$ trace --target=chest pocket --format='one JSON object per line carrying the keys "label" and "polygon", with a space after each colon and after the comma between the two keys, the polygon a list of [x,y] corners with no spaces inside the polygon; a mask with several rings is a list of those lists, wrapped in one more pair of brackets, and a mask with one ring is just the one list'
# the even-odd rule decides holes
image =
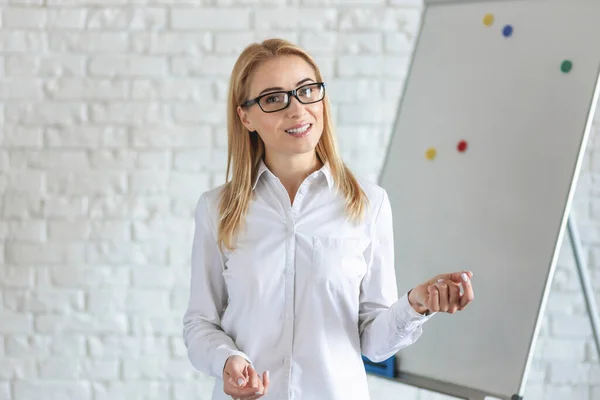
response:
{"label": "chest pocket", "polygon": [[329,289],[340,290],[344,290],[359,289],[360,283],[367,270],[367,266],[363,253],[369,243],[368,239],[357,237],[330,237],[313,237],[312,270],[313,278],[317,285],[321,286],[325,286]]}

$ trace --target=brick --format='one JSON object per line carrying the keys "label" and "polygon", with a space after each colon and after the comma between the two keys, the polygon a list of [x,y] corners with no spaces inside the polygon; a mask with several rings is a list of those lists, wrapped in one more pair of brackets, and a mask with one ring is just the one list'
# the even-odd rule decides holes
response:
{"label": "brick", "polygon": [[124,103],[112,102],[109,104],[93,104],[91,107],[91,121],[100,124],[114,124],[134,126],[141,126],[151,124],[160,123],[168,119],[169,110],[167,105],[158,103]]}
{"label": "brick", "polygon": [[[3,322],[0,325],[0,334],[28,334],[32,332],[33,325],[33,321],[31,315],[22,313],[18,313],[10,311],[0,311],[0,320]],[[0,367],[0,372],[2,369]]]}
{"label": "brick", "polygon": [[416,32],[416,25],[418,25],[421,10],[408,8],[391,9],[372,7],[373,8],[357,7],[353,7],[341,11],[339,17],[339,27],[340,31],[351,31],[356,32],[367,31],[398,32]]}
{"label": "brick", "polygon": [[31,358],[13,358],[9,357],[5,358],[0,358],[0,380],[13,380],[17,381],[24,380],[31,380],[37,377],[35,360]]}
{"label": "brick", "polygon": [[132,193],[141,193],[152,194],[163,193],[167,191],[169,179],[169,174],[165,172],[137,171],[132,173],[130,177],[130,189]]}
{"label": "brick", "polygon": [[131,244],[119,242],[103,241],[105,242],[91,242],[87,244],[86,253],[86,262],[93,264],[102,264],[111,265],[128,264],[132,262],[132,253]]}
{"label": "brick", "polygon": [[48,147],[71,148],[75,148],[124,147],[128,141],[128,134],[126,128],[120,127],[74,127],[48,128],[45,133],[45,141]]}
{"label": "brick", "polygon": [[6,338],[6,345],[7,355],[12,357],[25,358],[34,356],[40,359],[43,359],[51,355],[74,356],[81,356],[85,355],[85,338],[82,336],[64,335],[56,336],[42,336],[38,335],[34,336],[17,336],[13,335]]}
{"label": "brick", "polygon": [[220,32],[218,31],[213,34],[215,43],[214,48],[214,52],[218,54],[233,54],[237,56],[239,54],[243,51],[245,47],[255,40],[253,32]]}
{"label": "brick", "polygon": [[196,76],[216,78],[229,78],[237,57],[224,55],[220,56],[212,55],[202,55],[197,57],[177,56],[171,57],[170,71],[175,76]]}
{"label": "brick", "polygon": [[39,372],[39,377],[44,380],[57,380],[70,381],[77,380],[81,375],[81,368],[79,359],[75,358],[59,357],[48,357],[40,360],[38,368]]}
{"label": "brick", "polygon": [[40,8],[26,8],[10,7],[5,9],[4,10],[2,16],[2,24],[5,29],[17,28],[32,29],[40,29],[45,28],[47,16],[45,10]]}
{"label": "brick", "polygon": [[0,268],[0,285],[4,290],[13,288],[24,289],[31,289],[34,285],[35,272],[33,268],[20,266],[18,267],[7,265],[2,265]]}
{"label": "brick", "polygon": [[135,316],[131,316],[131,332],[135,335],[159,335],[157,336],[170,335],[174,336],[181,334],[181,320],[180,316],[166,317],[157,317]]}
{"label": "brick", "polygon": [[586,316],[575,316],[553,315],[551,322],[551,328],[553,335],[563,338],[585,338],[591,336],[591,328],[589,318]]}
{"label": "brick", "polygon": [[176,380],[191,380],[196,378],[200,375],[190,366],[188,359],[173,359],[165,357],[146,356],[141,358],[123,360],[123,375],[125,380],[167,380],[171,381]]}
{"label": "brick", "polygon": [[131,240],[131,230],[129,222],[125,222],[120,220],[114,221],[95,220],[91,222],[91,229],[90,238],[93,240],[118,240],[126,242]]}
{"label": "brick", "polygon": [[164,267],[145,266],[141,268],[134,268],[132,272],[132,286],[137,287],[164,288],[170,288],[176,281],[176,277],[173,273],[172,268]]}
{"label": "brick", "polygon": [[26,219],[32,217],[40,216],[42,212],[42,199],[40,195],[34,195],[18,194],[6,193],[4,196],[4,201],[2,213],[5,218],[9,218]]}
{"label": "brick", "polygon": [[210,175],[207,173],[193,173],[173,172],[171,174],[171,178],[169,182],[169,193],[178,197],[186,197],[190,199],[197,199],[201,193],[209,189]]}
{"label": "brick", "polygon": [[90,201],[89,212],[89,217],[93,220],[97,219],[116,218],[125,218],[129,216],[129,201],[132,201],[121,195],[115,196],[106,195],[104,196],[96,196]]}
{"label": "brick", "polygon": [[106,335],[101,337],[93,336],[88,338],[90,356],[94,358],[137,358],[141,356],[148,356],[153,355],[159,357],[163,357],[168,356],[168,339],[164,337],[146,336],[124,336]]}
{"label": "brick", "polygon": [[107,169],[119,170],[124,169],[129,170],[135,167],[138,155],[134,150],[120,149],[99,149],[91,152],[90,157],[90,163],[93,168],[106,170]]}
{"label": "brick", "polygon": [[412,53],[417,35],[416,32],[386,32],[384,35],[384,45],[383,47],[386,53],[391,53],[408,54]]}
{"label": "brick", "polygon": [[212,100],[216,100],[211,80],[201,79],[178,78],[170,80],[146,80],[138,79],[132,82],[132,92],[131,97],[136,100],[142,100],[146,101],[155,100],[172,100],[185,101],[206,102]]}
{"label": "brick", "polygon": [[132,147],[137,148],[188,148],[193,147],[210,148],[212,143],[210,139],[211,131],[210,125],[205,124],[189,127],[176,127],[172,128],[156,126],[146,126],[132,129]]}
{"label": "brick", "polygon": [[45,265],[66,264],[74,264],[84,262],[84,245],[77,243],[55,243],[33,244],[22,242],[11,242],[6,245],[6,261],[15,265],[30,265],[41,264]]}
{"label": "brick", "polygon": [[26,157],[26,166],[32,170],[64,170],[68,169],[85,170],[90,169],[90,164],[86,153],[82,150],[41,150],[39,151],[29,151],[25,153]]}
{"label": "brick", "polygon": [[202,105],[203,112],[198,112],[199,106],[194,104],[185,104],[182,103],[174,105],[172,111],[174,120],[179,123],[184,124],[226,124],[226,105],[221,103],[213,103]]}
{"label": "brick", "polygon": [[169,398],[169,384],[164,382],[140,381],[134,381],[130,382],[111,382],[107,384],[94,384],[94,400],[129,400],[133,398],[137,398],[147,400],[163,400]]}
{"label": "brick", "polygon": [[19,77],[14,77],[12,78],[0,80],[0,99],[11,100],[39,100],[43,98],[44,94],[41,80],[27,79]]}
{"label": "brick", "polygon": [[59,124],[70,125],[83,122],[87,120],[86,108],[84,104],[78,103],[62,103],[45,101],[37,103],[10,103],[5,105],[6,122],[13,124],[23,124],[40,126],[45,125],[57,125]]}
{"label": "brick", "polygon": [[43,192],[45,186],[44,173],[40,171],[22,170],[11,170],[6,173],[7,182],[5,190],[5,193],[38,195]]}
{"label": "brick", "polygon": [[126,29],[141,30],[162,29],[166,28],[166,19],[167,11],[163,8],[154,8],[150,7],[140,8],[109,8],[94,9],[90,10],[87,23],[87,29],[112,30],[128,30]]}
{"label": "brick", "polygon": [[50,50],[54,52],[88,52],[99,53],[103,52],[116,53],[127,52],[129,47],[129,41],[127,33],[117,32],[108,32],[86,31],[73,32],[65,31],[55,31],[50,33],[48,38]]}
{"label": "brick", "polygon": [[54,29],[81,29],[85,28],[86,19],[88,11],[87,9],[47,9],[47,18],[46,27]]}
{"label": "brick", "polygon": [[195,149],[193,150],[186,150],[176,151],[174,154],[174,167],[175,171],[192,172],[198,172],[202,170],[210,161],[211,157],[210,158],[211,149]]}
{"label": "brick", "polygon": [[39,127],[6,126],[4,128],[4,137],[1,142],[3,147],[12,149],[17,148],[40,148],[43,144],[43,129]]}
{"label": "brick", "polygon": [[84,308],[84,297],[82,291],[39,288],[34,291],[5,291],[5,303],[7,309],[21,312],[48,313],[69,313],[73,311],[82,311]]}
{"label": "brick", "polygon": [[51,270],[51,277],[53,284],[59,287],[70,288],[86,288],[105,285],[108,286],[119,286],[128,285],[130,281],[129,274],[129,270],[121,267],[95,266],[81,266],[79,267],[53,267]]}
{"label": "brick", "polygon": [[5,66],[5,72],[7,76],[26,76],[30,77],[67,76],[81,76],[85,75],[86,56],[74,54],[35,55],[23,54],[6,55]]}
{"label": "brick", "polygon": [[334,52],[338,49],[338,34],[334,32],[309,31],[300,33],[300,38],[299,45],[308,51],[311,55],[324,53],[327,54]]}
{"label": "brick", "polygon": [[162,316],[170,314],[170,307],[169,292],[165,290],[155,289],[128,289],[125,302],[125,307],[128,313],[132,315],[145,316]]}
{"label": "brick", "polygon": [[54,218],[77,217],[81,217],[87,214],[88,206],[88,199],[85,197],[67,196],[53,196],[45,200],[44,209],[44,216]]}
{"label": "brick", "polygon": [[67,193],[73,195],[97,195],[120,194],[125,193],[127,185],[126,174],[122,172],[104,171],[66,172],[56,170],[48,172],[46,177],[48,193],[60,195]]}
{"label": "brick", "polygon": [[338,21],[338,11],[333,8],[302,8],[296,9],[292,12],[287,8],[273,8],[271,9],[257,9],[253,15],[254,19],[254,25],[258,31],[279,30],[288,30],[309,29],[314,31],[331,30],[335,29]]}
{"label": "brick", "polygon": [[29,30],[11,30],[7,31],[0,31],[0,52],[22,52],[39,53],[43,52],[46,46],[46,36],[44,32],[33,31]]}
{"label": "brick", "polygon": [[560,385],[547,383],[545,387],[545,396],[542,398],[545,400],[562,400],[566,399],[589,400],[596,400],[589,397],[589,387],[584,385]]}
{"label": "brick", "polygon": [[178,30],[186,30],[190,29],[199,30],[245,30],[250,28],[250,9],[238,9],[232,8],[220,9],[206,8],[204,7],[200,9],[194,8],[173,8],[171,11],[171,28]]}
{"label": "brick", "polygon": [[130,198],[127,211],[132,218],[139,219],[146,219],[154,216],[161,213],[163,215],[169,211],[170,202],[168,197],[164,195],[150,196],[137,196],[135,195]]}
{"label": "brick", "polygon": [[128,323],[127,316],[122,314],[100,315],[93,315],[81,313],[71,313],[68,315],[41,315],[36,317],[35,327],[38,332],[45,333],[64,333],[105,334],[114,333],[125,334],[128,330]]}
{"label": "brick", "polygon": [[167,66],[166,59],[162,57],[137,55],[133,54],[121,55],[114,54],[110,55],[96,55],[91,57],[89,68],[90,76],[103,76],[107,77],[122,76],[126,77],[139,76],[164,76],[167,70]]}
{"label": "brick", "polygon": [[170,342],[171,352],[172,356],[176,358],[182,358],[187,357],[187,349],[183,340],[181,340],[178,338],[171,338]]}
{"label": "brick", "polygon": [[79,381],[64,382],[46,381],[14,381],[13,386],[14,400],[49,399],[55,400],[64,399],[92,400],[92,390],[89,382]]}
{"label": "brick", "polygon": [[167,170],[171,168],[171,156],[168,151],[154,150],[142,150],[137,152],[137,159],[136,168],[143,170]]}
{"label": "brick", "polygon": [[540,338],[538,341],[536,353],[541,359],[548,360],[581,361],[580,362],[585,361],[586,350],[584,341],[572,339],[552,338]]}
{"label": "brick", "polygon": [[379,32],[349,33],[344,32],[339,34],[338,45],[338,50],[343,54],[358,54],[381,53],[383,49],[383,34]]}
{"label": "brick", "polygon": [[132,261],[132,264],[136,266],[152,264],[166,264],[167,262],[169,248],[168,243],[162,242],[156,242],[141,243],[133,243],[130,247]]}
{"label": "brick", "polygon": [[200,32],[196,33],[176,32],[168,32],[158,31],[156,32],[138,32],[132,33],[131,44],[133,51],[137,53],[160,55],[180,55],[184,54],[191,55],[204,54],[213,50],[213,36],[212,32]]}
{"label": "brick", "polygon": [[129,94],[129,82],[124,80],[115,80],[83,78],[81,79],[70,77],[48,81],[45,86],[48,97],[53,99],[68,100],[86,99],[93,100],[119,100],[126,99]]}

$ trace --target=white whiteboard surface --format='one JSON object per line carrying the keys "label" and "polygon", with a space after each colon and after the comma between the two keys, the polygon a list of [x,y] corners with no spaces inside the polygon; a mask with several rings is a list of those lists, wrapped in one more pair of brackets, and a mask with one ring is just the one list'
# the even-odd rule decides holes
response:
{"label": "white whiteboard surface", "polygon": [[[401,373],[481,391],[504,398],[523,393],[528,368],[564,228],[597,97],[597,85],[600,63],[600,1],[526,1],[440,2],[427,3],[380,180],[389,195],[393,207],[396,266],[399,294],[439,273],[467,269],[474,272],[475,301],[462,313],[437,315],[426,323],[421,339],[398,354]],[[565,74],[560,67],[564,59],[572,60],[572,70]],[[494,15],[494,23],[487,27],[482,21],[488,12]],[[430,146],[438,151],[433,161],[424,155]],[[457,150],[459,140],[466,140],[469,146],[464,153]],[[512,37],[502,35],[506,24],[513,26]]]}

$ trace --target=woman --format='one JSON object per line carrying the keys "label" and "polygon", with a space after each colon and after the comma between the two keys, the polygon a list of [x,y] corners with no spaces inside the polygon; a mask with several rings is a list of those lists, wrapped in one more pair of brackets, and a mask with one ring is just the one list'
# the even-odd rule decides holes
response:
{"label": "woman", "polygon": [[361,354],[376,362],[384,360],[416,341],[422,332],[422,325],[436,312],[453,313],[464,308],[473,298],[469,271],[440,275],[415,287],[398,299],[393,256],[392,214],[386,191],[376,184],[358,181],[341,160],[336,145],[324,83],[317,65],[305,51],[284,40],[274,39],[246,47],[232,70],[228,102],[228,147],[227,184],[202,194],[196,207],[189,306],[184,317],[184,339],[192,365],[200,371],[218,379],[213,395],[213,400],[228,399],[364,400],[369,398],[366,375]]}

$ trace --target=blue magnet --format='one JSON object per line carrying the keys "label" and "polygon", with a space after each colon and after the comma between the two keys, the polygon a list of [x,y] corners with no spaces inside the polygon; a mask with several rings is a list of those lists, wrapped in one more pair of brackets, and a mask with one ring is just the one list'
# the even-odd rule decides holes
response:
{"label": "blue magnet", "polygon": [[510,25],[506,25],[503,29],[503,35],[506,37],[508,37],[512,35],[513,31],[513,27]]}

